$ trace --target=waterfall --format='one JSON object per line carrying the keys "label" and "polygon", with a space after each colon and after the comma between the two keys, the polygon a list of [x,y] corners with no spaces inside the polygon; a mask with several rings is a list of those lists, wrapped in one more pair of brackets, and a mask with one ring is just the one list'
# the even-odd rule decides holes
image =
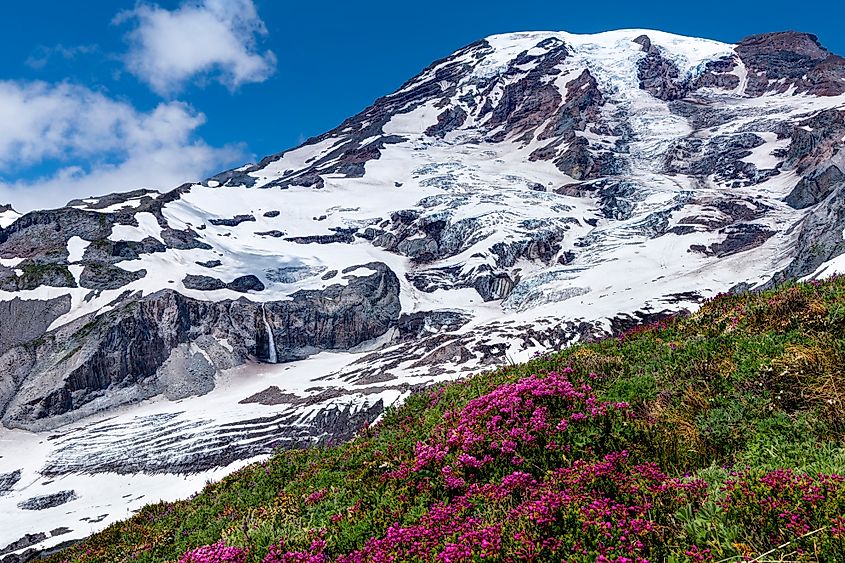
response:
{"label": "waterfall", "polygon": [[267,319],[265,303],[262,303],[262,311],[264,326],[266,331],[268,335],[268,339],[269,355],[268,359],[270,363],[278,363],[277,351],[276,351],[273,333],[270,325]]}

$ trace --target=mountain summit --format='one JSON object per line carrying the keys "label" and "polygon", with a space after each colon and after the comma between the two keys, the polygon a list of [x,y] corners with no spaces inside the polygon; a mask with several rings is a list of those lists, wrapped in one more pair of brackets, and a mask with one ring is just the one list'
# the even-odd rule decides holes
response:
{"label": "mountain summit", "polygon": [[[845,60],[826,51],[813,35],[791,32],[751,36],[734,45],[646,30],[622,30],[591,35],[545,32],[498,35],[472,44],[433,65],[337,128],[298,147],[164,194],[143,190],[73,201],[63,208],[20,215],[0,207],[0,404],[5,437],[27,456],[0,454],[0,547],[31,533],[42,548],[65,539],[44,534],[45,512],[28,510],[34,482],[52,507],[74,502],[74,516],[49,520],[78,534],[93,531],[80,515],[103,526],[146,501],[112,494],[138,474],[159,476],[133,485],[170,496],[186,495],[212,473],[279,448],[346,438],[414,389],[471,371],[624,330],[641,322],[689,309],[720,292],[827,274],[844,267],[845,191]],[[177,473],[194,474],[188,485]]]}

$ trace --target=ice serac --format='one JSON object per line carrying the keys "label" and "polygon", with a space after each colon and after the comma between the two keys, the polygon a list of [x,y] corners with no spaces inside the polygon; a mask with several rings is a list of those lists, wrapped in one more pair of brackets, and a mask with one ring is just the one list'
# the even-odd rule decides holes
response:
{"label": "ice serac", "polygon": [[[0,441],[0,545],[47,547],[102,526],[146,501],[139,495],[105,499],[100,495],[129,486],[169,497],[188,494],[208,478],[279,447],[296,447],[346,438],[417,388],[689,310],[714,293],[845,270],[845,62],[807,33],[785,32],[751,36],[734,45],[648,30],[623,30],[590,35],[540,31],[487,37],[441,59],[336,128],[297,147],[166,193],[142,190],[71,201],[65,208],[20,214],[0,206],[0,402],[5,429]],[[74,490],[63,507],[24,512],[17,504]],[[34,461],[1,450],[25,447]],[[47,533],[65,526],[73,531],[58,538]]]}

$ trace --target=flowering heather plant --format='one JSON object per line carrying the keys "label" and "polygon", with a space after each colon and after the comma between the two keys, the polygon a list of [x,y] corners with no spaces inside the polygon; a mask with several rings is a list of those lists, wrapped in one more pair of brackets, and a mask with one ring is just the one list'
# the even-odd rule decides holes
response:
{"label": "flowering heather plant", "polygon": [[813,476],[787,469],[782,469],[763,474],[752,472],[734,475],[724,486],[724,497],[721,503],[729,522],[749,530],[760,546],[776,547],[785,544],[787,548],[784,553],[803,552],[825,555],[819,560],[836,561],[845,561],[845,480],[842,475],[821,475]]}
{"label": "flowering heather plant", "polygon": [[[465,493],[449,500],[434,503],[415,526],[392,525],[382,536],[370,538],[361,549],[336,557],[339,563],[402,561],[470,562],[480,559],[523,561],[565,560],[570,561],[647,561],[649,557],[664,557],[673,538],[672,528],[673,516],[681,507],[702,502],[706,493],[706,482],[669,479],[653,464],[633,465],[627,452],[617,452],[595,462],[577,461],[571,467],[554,471],[541,481],[523,471],[512,472],[496,484],[471,484]],[[322,563],[322,543],[306,553],[273,551],[263,563],[303,561]]]}
{"label": "flowering heather plant", "polygon": [[529,460],[536,470],[559,466],[568,460],[592,454],[600,454],[612,451],[619,441],[613,434],[615,424],[630,417],[628,403],[599,401],[587,382],[572,382],[572,369],[567,367],[560,372],[554,372],[544,376],[532,375],[516,382],[499,386],[491,392],[469,401],[463,409],[446,413],[442,427],[435,431],[437,438],[415,444],[413,464],[393,476],[407,478],[407,469],[416,473],[438,471],[447,489],[459,489],[466,482],[476,481],[488,475],[497,475],[514,466],[521,466]]}
{"label": "flowering heather plant", "polygon": [[203,546],[185,553],[179,560],[179,563],[246,563],[247,557],[247,551],[240,548],[226,546],[222,541],[211,545]]}
{"label": "flowering heather plant", "polygon": [[328,489],[321,489],[308,495],[305,499],[305,504],[315,504],[319,502],[325,498],[328,494]]}

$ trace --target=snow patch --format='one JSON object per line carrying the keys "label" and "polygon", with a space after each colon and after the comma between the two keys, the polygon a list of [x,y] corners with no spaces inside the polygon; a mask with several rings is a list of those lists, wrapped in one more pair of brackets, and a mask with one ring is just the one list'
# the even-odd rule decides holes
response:
{"label": "snow patch", "polygon": [[138,226],[126,225],[114,225],[111,233],[108,239],[114,241],[132,241],[139,242],[148,237],[154,238],[160,241],[162,240],[161,235],[162,229],[154,215],[148,212],[141,212],[134,216],[138,223]]}
{"label": "snow patch", "polygon": [[68,262],[72,263],[79,262],[83,257],[86,250],[90,244],[90,241],[87,241],[78,236],[74,236],[69,239],[67,245],[68,255]]}

